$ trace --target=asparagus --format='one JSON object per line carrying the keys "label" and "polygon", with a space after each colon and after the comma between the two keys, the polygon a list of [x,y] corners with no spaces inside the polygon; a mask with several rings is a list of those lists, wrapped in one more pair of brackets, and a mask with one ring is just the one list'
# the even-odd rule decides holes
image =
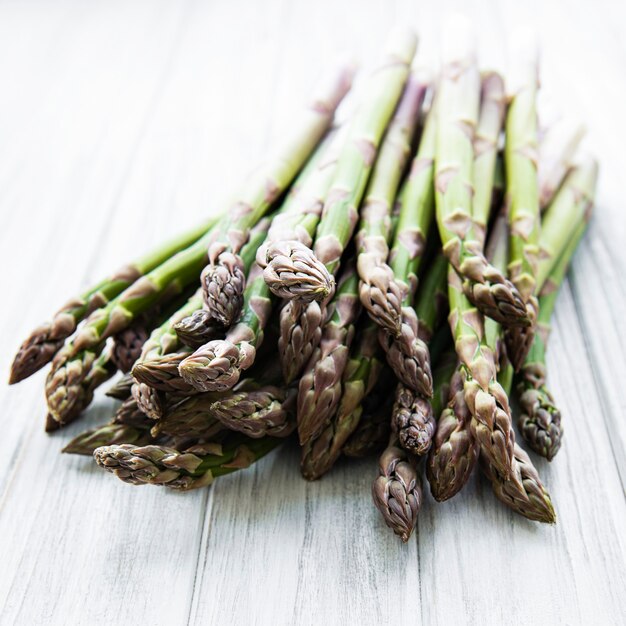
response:
{"label": "asparagus", "polygon": [[413,462],[407,452],[396,446],[392,441],[381,456],[379,462],[379,474],[372,486],[372,494],[374,503],[381,513],[385,522],[402,541],[406,543],[409,539],[417,521],[417,516],[423,499],[421,478]]}
{"label": "asparagus", "polygon": [[333,276],[337,274],[342,254],[352,237],[358,218],[358,210],[386,128],[399,101],[409,73],[409,67],[416,49],[416,37],[411,31],[394,34],[390,41],[381,64],[371,75],[365,89],[367,97],[363,98],[351,122],[347,140],[342,149],[330,189],[327,195],[321,219],[317,231],[313,250],[316,256]]}
{"label": "asparagus", "polygon": [[185,345],[194,349],[199,347],[212,340],[219,338],[223,333],[223,327],[212,318],[209,312],[205,309],[199,309],[190,315],[182,319],[173,326],[175,332],[180,342]]}
{"label": "asparagus", "polygon": [[[549,494],[543,485],[537,472],[526,452],[518,444],[514,445],[511,473],[508,478],[504,476],[481,454],[481,466],[485,474],[490,480],[496,497],[519,514],[531,520],[546,523],[556,523],[556,515]],[[505,390],[510,391],[513,375],[513,368],[509,365],[502,368],[499,378]]]}
{"label": "asparagus", "polygon": [[401,383],[399,383],[396,390],[395,402],[392,413],[392,430],[402,448],[416,455],[421,456],[427,453],[431,446],[436,425],[430,402]]}
{"label": "asparagus", "polygon": [[508,397],[496,379],[496,363],[493,347],[486,344],[483,318],[464,295],[460,278],[452,268],[449,273],[450,325],[455,342],[455,349],[460,360],[465,375],[464,390],[465,400],[472,416],[470,427],[472,435],[480,445],[481,452],[494,467],[505,477],[510,477],[513,456],[514,434],[512,427]]}
{"label": "asparagus", "polygon": [[125,482],[136,485],[149,484],[166,486],[173,489],[184,491],[209,486],[215,478],[248,467],[271,451],[281,443],[281,439],[269,437],[254,440],[238,434],[233,434],[209,447],[205,446],[206,454],[198,455],[189,452],[156,445],[140,446],[125,444],[101,447],[94,451],[94,459],[99,466],[112,473]]}
{"label": "asparagus", "polygon": [[307,167],[299,177],[296,191],[291,193],[282,212],[275,217],[269,230],[266,242],[257,250],[257,263],[263,270],[263,277],[272,293],[278,297],[289,300],[294,299],[304,302],[325,299],[334,288],[334,279],[323,264],[316,258],[311,249],[314,235],[322,213],[325,198],[335,173],[340,152],[345,139],[345,126],[324,141],[313,157],[314,167]]}
{"label": "asparagus", "polygon": [[322,334],[322,329],[327,313],[326,306],[322,303],[316,301],[306,302],[292,300],[286,302],[280,312],[280,336],[278,342],[279,355],[285,383],[290,384],[298,378],[320,342]]}
{"label": "asparagus", "polygon": [[251,267],[248,284],[244,291],[244,301],[242,314],[238,322],[228,330],[224,339],[215,339],[197,348],[192,354],[185,356],[178,366],[179,375],[184,382],[199,391],[222,391],[230,389],[237,383],[243,371],[251,367],[255,360],[257,348],[263,343],[264,330],[272,311],[273,303],[269,289],[264,280],[261,270],[257,265],[253,265],[258,247],[267,237],[258,225],[251,231],[249,241],[241,251],[241,258],[245,268]]}
{"label": "asparagus", "polygon": [[[546,384],[546,374],[545,355],[550,321],[560,287],[564,280],[569,263],[586,229],[591,212],[589,209],[553,269],[540,294],[540,311],[538,319],[538,331],[532,347],[520,372],[517,386],[521,413],[518,423],[520,432],[532,450],[551,461],[560,448],[563,434],[561,422],[561,414]],[[587,192],[589,197],[593,197],[594,190],[592,186]]]}
{"label": "asparagus", "polygon": [[113,422],[97,428],[88,430],[82,433],[70,441],[62,450],[63,453],[83,455],[93,455],[94,450],[102,446],[106,446],[120,444],[145,445],[151,441],[150,435],[148,429],[142,429]]}
{"label": "asparagus", "polygon": [[106,391],[106,395],[109,397],[120,400],[125,400],[131,395],[131,388],[134,381],[132,374],[130,373],[125,374]]}
{"label": "asparagus", "polygon": [[113,418],[114,423],[138,428],[142,429],[151,427],[153,422],[141,411],[137,403],[131,395],[130,397],[123,401],[121,405],[117,409]]}
{"label": "asparagus", "polygon": [[507,115],[506,124],[505,159],[507,183],[507,200],[510,228],[510,256],[508,270],[511,280],[518,290],[524,302],[531,325],[527,327],[505,329],[504,337],[508,356],[515,370],[520,368],[532,343],[538,311],[538,303],[535,296],[537,267],[539,250],[540,215],[538,178],[537,173],[538,145],[536,105],[536,94],[538,86],[538,63],[536,46],[528,44],[527,37],[520,38],[516,50],[513,78],[511,82],[512,96]]}
{"label": "asparagus", "polygon": [[273,203],[289,185],[294,177],[304,164],[330,126],[335,110],[349,89],[353,72],[352,68],[342,67],[319,91],[306,111],[297,133],[253,177],[221,221],[209,242],[208,264],[203,271],[201,277],[206,305],[212,316],[226,326],[230,326],[237,318],[242,307],[246,273],[240,252],[248,237],[249,230],[268,210]]}
{"label": "asparagus", "polygon": [[[116,368],[111,358],[111,351],[103,346],[98,346],[96,350],[87,350],[80,353],[76,359],[65,359],[65,348],[58,353],[53,360],[52,369],[46,381],[45,390],[48,407],[48,415],[47,420],[53,419],[60,426],[64,426],[74,421],[91,402],[96,388],[114,375]],[[51,423],[45,428],[50,433]]]}
{"label": "asparagus", "polygon": [[159,420],[163,415],[165,407],[165,399],[162,392],[143,382],[135,382],[131,388],[131,395],[140,411],[152,420]]}
{"label": "asparagus", "polygon": [[515,286],[499,271],[489,264],[482,253],[482,246],[472,222],[474,138],[479,112],[480,78],[476,67],[475,52],[471,33],[464,21],[453,22],[444,39],[444,65],[438,93],[437,110],[438,117],[435,162],[435,192],[437,221],[444,252],[452,266],[462,280],[463,291],[472,303],[484,314],[508,326],[529,324],[525,305]]}
{"label": "asparagus", "polygon": [[[148,342],[146,342],[143,354],[133,369],[133,374],[138,381],[143,382],[161,391],[189,394],[197,393],[198,389],[193,383],[195,379],[188,376],[181,376],[180,366],[188,357],[192,356],[187,348],[180,346],[176,325],[199,308],[202,304],[202,296],[200,290],[166,322],[160,328],[153,332]],[[269,219],[262,219],[250,232],[250,236],[248,241],[241,251],[241,255],[245,268],[252,266],[257,247],[264,239],[269,223]],[[256,314],[254,309],[256,300],[253,293],[249,299],[251,316]],[[204,346],[197,349],[196,354],[204,350]],[[207,346],[212,346],[217,342],[211,341]]]}
{"label": "asparagus", "polygon": [[287,437],[295,430],[295,390],[285,390],[271,386],[265,386],[258,389],[231,391],[221,395],[210,407],[211,414],[220,421],[223,425],[231,430],[243,433],[252,438],[257,439],[266,436]]}
{"label": "asparagus", "polygon": [[[421,77],[412,76],[408,79],[404,93],[381,146],[380,153],[375,164],[360,213],[360,223],[356,238],[358,251],[357,268],[360,279],[359,293],[362,305],[375,322],[395,335],[400,334],[401,308],[407,289],[402,280],[397,280],[392,269],[386,263],[389,252],[388,242],[391,235],[391,211],[402,174],[408,161],[419,114],[429,83]],[[395,246],[404,250],[410,248],[409,259],[423,248],[424,239],[423,233],[413,233],[406,225],[402,228],[403,234]],[[415,197],[415,182],[406,185],[403,195],[403,203],[407,201],[407,196],[411,194],[409,206],[421,208]],[[413,165],[411,180],[419,179],[423,165],[419,155]],[[408,207],[404,213],[409,214]]]}
{"label": "asparagus", "polygon": [[328,308],[328,320],[324,326],[319,346],[315,348],[299,382],[297,404],[297,415],[298,433],[301,445],[305,444],[318,434],[334,413],[341,397],[341,382],[347,364],[350,347],[355,333],[355,324],[360,308],[358,293],[358,277],[354,268],[351,264],[343,273],[335,295]]}
{"label": "asparagus", "polygon": [[57,311],[51,320],[37,327],[23,343],[16,354],[11,368],[9,384],[14,384],[30,376],[49,362],[61,348],[66,339],[74,333],[80,321],[94,311],[106,305],[109,301],[117,296],[141,277],[149,273],[168,259],[191,245],[216,224],[219,218],[211,218],[204,223],[173,239],[142,257],[124,266],[107,278],[86,290],[83,294],[72,299]]}
{"label": "asparagus", "polygon": [[417,295],[415,311],[419,320],[418,336],[426,345],[430,342],[435,333],[445,320],[448,310],[447,276],[448,270],[448,263],[446,257],[442,254],[438,254],[427,270],[426,274],[421,282]]}
{"label": "asparagus", "polygon": [[389,440],[390,432],[390,418],[394,397],[389,391],[390,387],[394,385],[395,379],[390,368],[384,366],[371,392],[361,401],[361,417],[356,428],[343,447],[342,452],[345,456],[359,458],[382,452]]}
{"label": "asparagus", "polygon": [[504,82],[501,76],[495,72],[485,72],[481,77],[481,101],[478,122],[473,142],[474,159],[473,166],[474,193],[472,215],[476,237],[478,241],[484,244],[488,222],[493,200],[493,193],[498,147],[498,141],[504,118],[505,108]]}
{"label": "asparagus", "polygon": [[584,127],[580,124],[576,124],[568,120],[560,120],[551,127],[541,141],[539,147],[538,174],[539,198],[541,210],[545,210],[551,202],[572,166],[572,159],[585,133]]}
{"label": "asparagus", "polygon": [[[433,217],[434,210],[433,197],[433,159],[435,143],[435,110],[428,117],[417,155],[413,162],[411,172],[402,194],[400,213],[389,261],[388,274],[391,278],[388,294],[401,293],[399,316],[399,326],[394,329],[381,329],[380,340],[386,353],[388,363],[405,386],[428,397],[432,394],[432,378],[428,348],[418,334],[418,317],[412,303],[417,285],[416,275],[424,250],[426,235]],[[389,302],[395,301],[391,296]]]}
{"label": "asparagus", "polygon": [[343,446],[355,430],[361,418],[363,410],[362,401],[368,395],[379,378],[382,368],[381,353],[378,341],[376,325],[369,319],[363,324],[358,340],[352,350],[344,372],[341,387],[341,397],[336,412],[319,434],[308,442],[302,450],[301,469],[303,476],[308,480],[314,480],[319,478],[330,470],[341,454]]}
{"label": "asparagus", "polygon": [[[462,368],[453,369],[453,378],[449,379],[449,370],[441,373],[444,379],[450,380],[447,404],[438,419],[435,437],[428,459],[427,468],[427,475],[433,497],[439,502],[449,499],[458,493],[468,481],[478,458],[478,446],[470,431],[471,416],[464,397],[464,374]],[[443,380],[436,381],[436,385],[443,385]]]}
{"label": "asparagus", "polygon": [[272,203],[288,185],[328,128],[335,109],[349,88],[351,71],[341,68],[308,107],[297,133],[251,180],[239,198],[213,229],[191,246],[175,255],[143,277],[103,308],[93,313],[75,337],[74,352],[96,345],[104,339],[128,326],[137,315],[149,308],[165,294],[173,292],[177,293],[196,279],[208,260],[209,264],[203,274],[204,296],[211,314],[228,326],[239,311],[245,280],[245,270],[240,253],[249,236],[249,231],[269,209]]}
{"label": "asparagus", "polygon": [[[223,426],[213,413],[211,407],[219,399],[219,395],[214,393],[206,393],[194,396],[179,398],[167,403],[164,415],[154,425],[152,429],[153,436],[163,435],[180,437],[185,435],[196,437],[201,435],[210,436],[215,435],[223,430]],[[206,435],[206,433],[212,433],[212,435]]]}
{"label": "asparagus", "polygon": [[580,223],[589,212],[593,203],[593,197],[598,175],[598,164],[593,158],[584,157],[576,165],[564,181],[559,191],[543,217],[539,244],[540,252],[540,260],[537,273],[537,285],[542,286],[549,275],[566,243],[572,239]]}
{"label": "asparagus", "polygon": [[130,326],[114,336],[114,342],[111,357],[113,362],[119,370],[125,374],[130,372],[134,363],[141,355],[143,345],[148,337],[145,320],[142,319],[137,321]]}

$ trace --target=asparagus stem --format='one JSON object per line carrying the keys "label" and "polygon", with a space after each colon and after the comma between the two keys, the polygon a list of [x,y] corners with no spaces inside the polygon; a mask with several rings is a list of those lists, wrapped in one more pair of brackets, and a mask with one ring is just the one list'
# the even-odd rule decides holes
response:
{"label": "asparagus stem", "polygon": [[510,256],[508,270],[511,280],[521,294],[531,325],[520,329],[506,329],[504,336],[510,361],[516,370],[520,368],[532,344],[538,311],[538,304],[535,294],[539,250],[540,216],[538,176],[537,172],[538,146],[536,99],[538,84],[538,52],[536,46],[528,43],[528,37],[520,34],[517,42],[511,89],[511,100],[508,110],[506,124],[505,159],[507,182],[507,200],[510,228]]}
{"label": "asparagus stem", "polygon": [[321,217],[325,198],[336,170],[338,160],[345,138],[345,127],[321,145],[317,152],[321,153],[315,160],[315,167],[303,173],[296,192],[290,195],[282,212],[275,217],[269,230],[267,239],[257,252],[257,262],[263,270],[263,276],[270,290],[278,297],[289,300],[296,299],[302,302],[325,299],[334,288],[334,279],[323,264],[316,258],[311,249],[316,229]]}
{"label": "asparagus stem", "polygon": [[212,316],[226,326],[230,326],[238,317],[243,303],[243,293],[245,286],[245,273],[240,251],[248,237],[248,231],[265,213],[286,188],[305,163],[330,126],[336,109],[351,86],[353,68],[342,67],[332,75],[331,80],[324,83],[305,112],[297,131],[249,182],[222,220],[209,242],[208,261],[201,278],[207,307]]}
{"label": "asparagus stem", "polygon": [[238,434],[232,434],[210,446],[205,444],[203,454],[197,454],[172,448],[154,445],[139,447],[126,444],[101,447],[94,451],[94,458],[99,466],[112,473],[125,482],[137,485],[145,484],[162,485],[177,490],[186,491],[210,485],[215,478],[248,467],[264,456],[281,443],[281,439],[269,437],[254,440]]}
{"label": "asparagus stem", "polygon": [[278,437],[287,437],[293,432],[296,426],[295,417],[295,390],[285,390],[272,386],[265,386],[258,389],[231,391],[220,396],[210,407],[211,412],[225,427],[256,439],[267,436]]}
{"label": "asparagus stem", "polygon": [[402,541],[406,543],[409,539],[415,526],[423,498],[421,477],[414,464],[407,452],[397,446],[392,442],[381,455],[379,462],[379,474],[372,486],[372,494],[374,503],[381,513],[385,522]]}
{"label": "asparagus stem", "polygon": [[445,407],[439,416],[433,444],[428,458],[427,475],[433,497],[440,502],[449,499],[458,493],[468,481],[478,458],[479,448],[470,431],[471,415],[464,397],[464,369],[452,366],[452,379],[449,378],[450,367],[441,371],[435,382],[435,387],[444,386],[444,381],[450,380]]}
{"label": "asparagus stem", "polygon": [[477,241],[485,243],[487,224],[492,207],[494,183],[498,149],[498,141],[504,118],[505,106],[504,81],[498,73],[489,71],[484,73],[481,77],[481,92],[480,111],[476,131],[473,142],[474,157],[473,168],[474,192],[472,214]]}
{"label": "asparagus stem", "polygon": [[[543,287],[539,298],[540,310],[538,321],[538,331],[531,349],[521,369],[517,383],[517,389],[521,412],[518,424],[521,434],[532,450],[551,461],[561,447],[563,432],[560,412],[546,384],[546,372],[545,355],[550,322],[560,287],[563,283],[568,266],[585,231],[592,211],[588,210],[554,266],[551,273]],[[587,189],[588,198],[593,198],[594,188]]]}
{"label": "asparagus stem", "polygon": [[123,424],[113,423],[109,423],[97,428],[88,430],[82,433],[70,441],[62,450],[63,453],[83,455],[92,455],[94,450],[102,446],[106,446],[120,444],[144,445],[150,442],[151,438],[148,429],[141,429]]}
{"label": "asparagus stem", "polygon": [[566,243],[571,240],[579,224],[589,212],[592,205],[598,174],[598,163],[593,159],[588,157],[581,160],[566,178],[562,186],[543,217],[539,245],[541,257],[538,268],[537,277],[537,284],[540,288],[544,284]]}
{"label": "asparagus stem", "polygon": [[37,327],[22,344],[15,357],[11,369],[9,384],[14,384],[30,376],[49,362],[61,348],[68,337],[73,334],[79,323],[89,314],[105,305],[125,290],[141,277],[149,273],[168,259],[190,246],[215,225],[219,218],[216,217],[173,239],[135,261],[124,266],[104,280],[89,288],[81,295],[71,300],[57,311],[51,320]]}
{"label": "asparagus stem", "polygon": [[573,158],[580,143],[585,134],[585,128],[580,124],[576,124],[568,120],[560,120],[551,127],[541,141],[539,147],[538,178],[540,207],[544,211],[550,204],[572,166]]}
{"label": "asparagus stem", "polygon": [[389,440],[390,432],[390,416],[394,400],[394,396],[388,392],[393,386],[395,379],[390,369],[384,366],[371,392],[365,396],[361,404],[362,413],[356,428],[344,446],[342,452],[345,456],[359,458],[382,452]]}
{"label": "asparagus stem", "polygon": [[476,64],[473,36],[467,24],[458,18],[444,34],[444,62],[437,100],[437,129],[435,167],[436,215],[444,252],[452,266],[463,280],[463,289],[466,295],[482,313],[506,325],[529,325],[526,308],[516,287],[487,262],[482,252],[480,237],[476,235],[472,219],[474,136],[479,114],[480,80]]}
{"label": "asparagus stem", "polygon": [[312,438],[302,450],[301,470],[304,477],[309,480],[318,479],[330,470],[339,457],[346,442],[357,428],[363,412],[363,399],[368,395],[379,378],[382,369],[381,352],[377,336],[377,327],[369,318],[360,329],[359,339],[354,345],[344,372],[341,388],[341,397],[336,412],[318,436]]}
{"label": "asparagus stem", "polygon": [[336,411],[341,395],[341,382],[348,360],[349,351],[355,332],[355,324],[360,308],[358,296],[358,278],[354,266],[349,266],[343,273],[335,295],[328,307],[328,320],[324,325],[319,346],[315,348],[302,376],[298,389],[297,412],[298,432],[301,445],[305,444],[318,435]]}
{"label": "asparagus stem", "polygon": [[[395,335],[400,334],[401,308],[408,288],[405,284],[407,272],[394,278],[394,271],[386,263],[389,252],[388,242],[391,234],[391,222],[390,215],[401,177],[408,161],[419,114],[428,86],[427,80],[412,75],[408,80],[404,93],[381,146],[380,152],[372,173],[361,211],[360,227],[356,237],[358,250],[357,268],[361,279],[359,293],[362,304],[372,319],[379,325]],[[403,236],[396,242],[396,259],[404,251],[409,260],[420,254],[425,240],[423,233],[413,232],[410,228],[413,224],[402,223]],[[421,161],[415,161],[412,179],[413,184],[407,184],[403,197],[403,203],[410,199],[410,206],[403,211],[404,216],[412,215],[414,207],[421,208],[420,198],[415,198],[415,180],[420,178]]]}
{"label": "asparagus stem", "polygon": [[380,65],[371,75],[365,89],[366,96],[362,100],[351,122],[347,140],[342,149],[331,187],[327,195],[313,250],[316,256],[326,267],[331,274],[336,275],[340,264],[340,258],[351,238],[358,218],[358,210],[384,133],[400,98],[409,73],[409,67],[416,49],[416,36],[411,32],[402,32],[392,37]]}

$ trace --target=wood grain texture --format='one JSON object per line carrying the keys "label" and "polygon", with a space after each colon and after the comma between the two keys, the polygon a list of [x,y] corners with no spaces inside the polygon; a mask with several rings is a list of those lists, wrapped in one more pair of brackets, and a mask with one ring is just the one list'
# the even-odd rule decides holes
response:
{"label": "wood grain texture", "polygon": [[396,24],[413,25],[421,34],[420,62],[436,63],[442,18],[460,7],[476,19],[483,65],[505,69],[507,34],[521,22],[535,25],[542,40],[544,97],[588,124],[588,147],[601,158],[602,171],[596,213],[557,307],[549,355],[550,384],[565,416],[565,445],[553,463],[536,461],[555,502],[559,520],[555,528],[531,524],[499,505],[479,475],[454,500],[439,506],[427,493],[414,540],[404,546],[386,529],[369,498],[376,461],[342,462],[326,479],[309,485],[299,477],[297,450],[286,445],[249,470],[220,479],[210,490],[182,495],[155,488],[132,488],[100,472],[89,460],[57,454],[64,443],[91,423],[104,422],[115,404],[99,396],[87,418],[51,438],[42,433],[44,372],[13,388],[0,386],[2,450],[0,457],[0,624],[94,624],[140,622],[155,624],[571,624],[623,624],[626,595],[626,402],[623,394],[626,234],[622,192],[626,47],[620,29],[626,16],[623,3],[472,0],[468,2],[281,0],[83,2],[6,2],[0,4],[0,257],[4,298],[0,313],[0,371],[6,372],[20,339],[67,297],[126,259],[220,207],[288,121],[317,75],[336,55],[349,50],[366,65],[372,62],[386,33]]}

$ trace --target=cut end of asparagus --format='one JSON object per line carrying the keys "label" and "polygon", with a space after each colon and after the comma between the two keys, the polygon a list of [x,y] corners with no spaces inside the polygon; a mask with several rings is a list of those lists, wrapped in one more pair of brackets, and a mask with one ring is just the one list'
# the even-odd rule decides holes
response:
{"label": "cut end of asparagus", "polygon": [[266,283],[274,295],[287,300],[297,300],[305,302],[326,300],[334,290],[335,282],[333,277],[309,247],[297,241],[280,241],[269,246],[266,253],[266,264],[263,274]]}
{"label": "cut end of asparagus", "polygon": [[201,281],[205,303],[211,316],[221,324],[227,327],[231,326],[239,317],[243,304],[243,293],[246,285],[245,266],[241,256],[229,252],[220,253],[215,262],[206,266],[201,275]]}

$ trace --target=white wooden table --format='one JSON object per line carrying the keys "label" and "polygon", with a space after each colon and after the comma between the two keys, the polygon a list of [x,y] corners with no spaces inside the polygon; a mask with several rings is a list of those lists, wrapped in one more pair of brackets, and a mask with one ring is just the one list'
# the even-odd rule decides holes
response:
{"label": "white wooden table", "polygon": [[626,222],[625,216],[626,54],[624,2],[475,1],[471,2],[227,0],[76,2],[0,2],[0,329],[0,368],[4,377],[21,338],[69,296],[135,254],[219,207],[280,130],[284,117],[303,100],[313,79],[340,48],[369,63],[393,23],[413,24],[420,32],[422,61],[436,60],[442,15],[459,5],[476,19],[484,65],[503,67],[507,33],[521,21],[534,22],[543,40],[543,89],[555,105],[588,122],[588,146],[600,157],[602,168],[596,216],[558,303],[549,357],[550,383],[565,415],[565,448],[552,464],[536,461],[554,499],[560,520],[555,528],[528,523],[500,505],[477,476],[459,496],[440,506],[427,496],[413,541],[403,546],[384,526],[368,497],[376,462],[341,463],[326,479],[309,485],[299,477],[297,451],[287,446],[248,470],[220,480],[210,489],[188,494],[128,486],[101,472],[89,459],[59,455],[61,445],[89,424],[106,420],[114,405],[100,396],[86,419],[51,437],[43,434],[43,372],[13,388],[0,385],[0,624],[402,624],[624,624],[626,595],[625,412]]}

